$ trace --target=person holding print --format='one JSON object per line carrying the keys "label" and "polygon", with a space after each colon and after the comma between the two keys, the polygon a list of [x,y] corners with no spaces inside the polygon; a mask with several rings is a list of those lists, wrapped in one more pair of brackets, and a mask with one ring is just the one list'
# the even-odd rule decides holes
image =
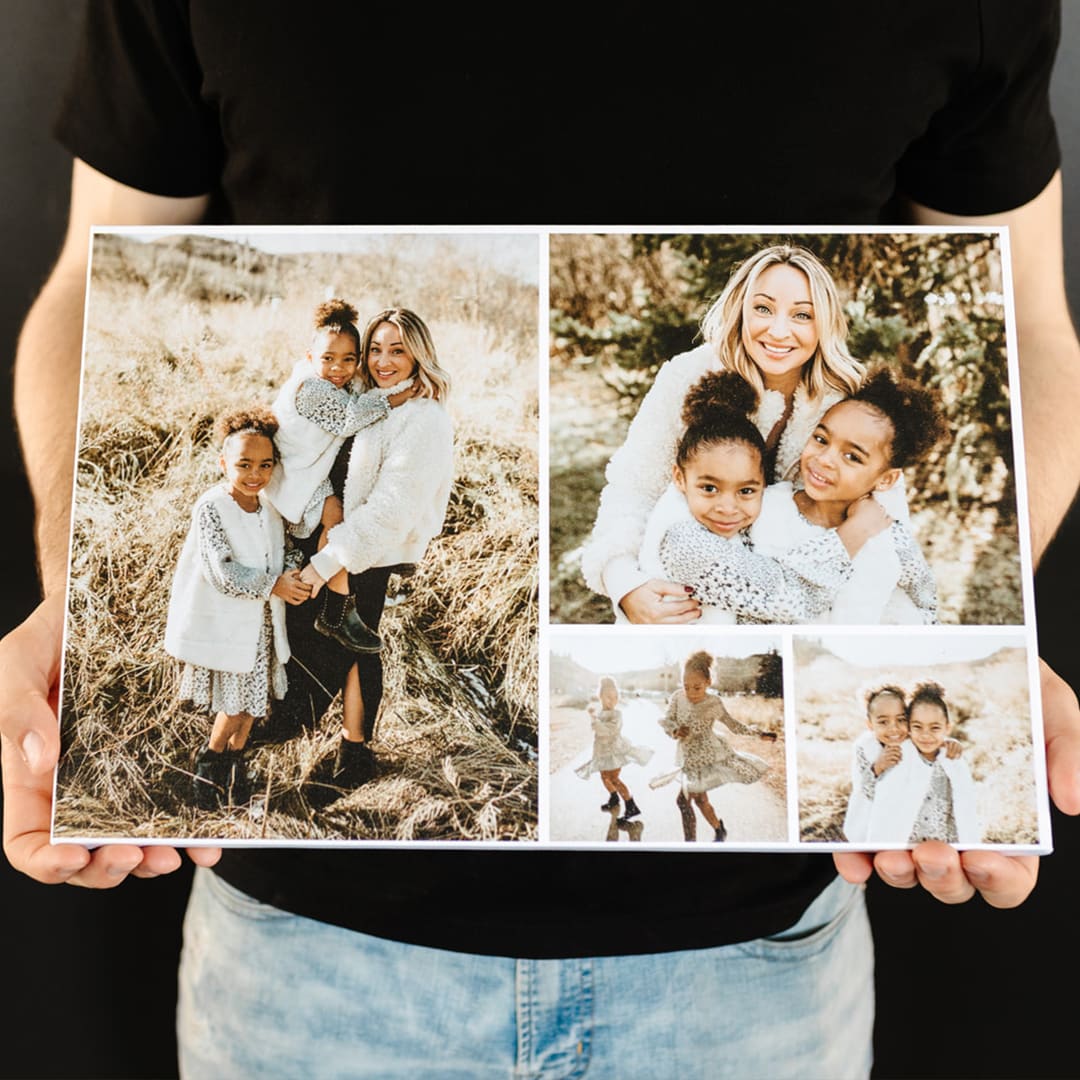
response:
{"label": "person holding print", "polygon": [[731,716],[718,696],[710,694],[713,658],[707,651],[701,650],[690,655],[684,663],[682,688],[675,691],[670,700],[666,714],[660,723],[664,731],[679,742],[676,751],[677,772],[653,780],[650,786],[659,786],[673,779],[679,779],[681,788],[676,800],[683,822],[685,840],[691,841],[696,838],[695,806],[713,830],[715,842],[723,842],[729,833],[709,801],[708,791],[727,783],[754,783],[768,770],[766,762],[754,755],[738,752],[714,730],[715,722],[720,721],[736,734],[749,734],[752,730]]}
{"label": "person holding print", "polygon": [[284,666],[291,656],[285,625],[285,604],[302,604],[312,592],[295,567],[286,568],[286,536],[282,519],[264,495],[278,459],[273,439],[278,426],[272,414],[261,408],[224,414],[217,423],[216,434],[221,448],[220,463],[225,479],[197,499],[173,580],[165,636],[165,651],[184,662],[178,695],[215,715],[209,739],[196,756],[192,792],[196,805],[204,809],[247,801],[244,749],[255,719],[266,717],[270,695],[282,698],[288,686]]}
{"label": "person holding print", "polygon": [[[755,553],[795,563],[809,573],[833,557],[848,579],[839,583],[835,573],[829,603],[817,605],[823,621],[855,623],[902,622],[936,622],[936,589],[930,568],[906,524],[889,518],[871,497],[889,491],[902,481],[902,467],[912,464],[939,442],[947,430],[934,393],[881,367],[854,394],[832,406],[815,427],[800,457],[800,487],[783,480],[767,488],[749,536]],[[682,580],[703,603],[723,602],[733,593],[730,578],[710,547],[694,544],[684,525],[669,532],[660,551],[664,567],[674,579]],[[857,548],[846,547],[850,565],[831,531],[858,528]],[[800,618],[772,619],[766,621],[809,621]]]}
{"label": "person holding print", "polygon": [[853,572],[852,560],[870,538],[887,527],[890,519],[876,502],[867,501],[855,508],[835,530],[815,531],[794,548],[762,555],[749,540],[765,504],[777,512],[780,504],[767,499],[764,473],[765,441],[750,418],[758,402],[755,390],[734,372],[708,372],[688,391],[682,414],[687,427],[678,443],[672,483],[656,504],[647,523],[639,563],[645,570],[686,582],[702,601],[702,620],[709,622],[808,622],[824,620],[835,597]]}
{"label": "person holding print", "polygon": [[[329,475],[337,453],[345,439],[366,426],[386,418],[390,409],[408,398],[412,379],[389,391],[377,387],[361,394],[353,392],[360,345],[356,307],[336,297],[315,308],[313,335],[306,352],[279,391],[272,408],[280,426],[276,440],[280,459],[265,495],[286,520],[293,537],[308,537],[321,525],[319,551],[325,545],[327,532],[343,520],[341,500],[334,494]],[[341,570],[328,581],[324,601],[314,624],[316,630],[355,652],[375,652],[381,648],[380,638],[361,620],[350,597],[346,572]]]}
{"label": "person holding print", "polygon": [[641,812],[625,782],[620,777],[621,769],[632,761],[643,766],[651,759],[653,752],[651,748],[633,745],[622,733],[622,713],[618,707],[619,691],[615,678],[606,675],[600,678],[597,694],[600,708],[591,703],[588,708],[594,737],[591,759],[574,770],[578,776],[587,780],[592,773],[599,772],[601,781],[610,798],[600,806],[603,811],[618,812],[620,795],[624,802],[623,813],[619,820],[624,821],[639,816]]}

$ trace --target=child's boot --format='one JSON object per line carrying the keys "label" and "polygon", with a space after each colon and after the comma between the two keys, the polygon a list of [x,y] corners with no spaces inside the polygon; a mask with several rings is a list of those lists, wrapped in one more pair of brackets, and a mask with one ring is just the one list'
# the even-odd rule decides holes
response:
{"label": "child's boot", "polygon": [[727,834],[726,828],[722,819],[718,819],[718,824],[715,830],[714,841],[717,842],[722,842],[726,840]]}
{"label": "child's boot", "polygon": [[617,792],[611,792],[608,800],[600,806],[601,811],[607,811],[618,810],[619,806],[619,797]]}
{"label": "child's boot", "polygon": [[680,811],[685,841],[692,841],[696,840],[696,820],[692,803],[685,793],[680,792],[676,800],[677,805]]}
{"label": "child's boot", "polygon": [[626,800],[623,814],[620,820],[624,822],[634,817],[639,816],[641,812],[632,795]]}
{"label": "child's boot", "polygon": [[226,787],[229,771],[229,763],[226,758],[226,753],[214,751],[207,744],[199,752],[195,760],[192,781],[192,794],[195,805],[201,809],[211,810],[220,808],[225,799]]}
{"label": "child's boot", "polygon": [[342,595],[327,588],[324,592],[323,608],[313,624],[316,631],[335,640],[345,648],[358,653],[376,653],[382,650],[381,638],[364,622],[356,611],[355,603],[351,594]]}
{"label": "child's boot", "polygon": [[332,775],[332,782],[339,787],[354,788],[361,786],[375,775],[376,767],[375,757],[366,742],[354,742],[342,736],[337,748]]}

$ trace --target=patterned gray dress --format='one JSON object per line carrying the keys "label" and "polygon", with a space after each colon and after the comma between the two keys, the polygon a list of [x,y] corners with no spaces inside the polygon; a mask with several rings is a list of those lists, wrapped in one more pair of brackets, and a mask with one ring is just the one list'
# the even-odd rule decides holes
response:
{"label": "patterned gray dress", "polygon": [[[754,783],[767,771],[767,763],[756,755],[738,752],[713,729],[718,720],[736,734],[748,734],[749,729],[730,715],[719,697],[709,693],[701,702],[690,704],[683,689],[679,689],[672,696],[665,717],[659,722],[666,733],[678,740],[675,763],[680,766],[684,790],[693,793],[701,793],[728,783]],[[674,734],[678,729],[686,729],[686,734],[680,737]]]}
{"label": "patterned gray dress", "polygon": [[[274,650],[270,606],[266,603],[253,670],[245,673],[223,672],[186,662],[182,670],[179,691],[180,700],[213,713],[222,712],[228,715],[247,713],[256,718],[266,717],[270,694],[279,699],[284,696],[287,685],[285,670]],[[270,569],[270,546],[267,542],[265,563],[262,567],[243,566],[236,561],[226,530],[217,509],[209,502],[199,508],[195,523],[203,573],[215,588],[228,596],[268,600],[279,575]],[[303,557],[298,550],[286,548],[285,568],[298,566]],[[255,512],[262,523],[265,512],[261,506]]]}

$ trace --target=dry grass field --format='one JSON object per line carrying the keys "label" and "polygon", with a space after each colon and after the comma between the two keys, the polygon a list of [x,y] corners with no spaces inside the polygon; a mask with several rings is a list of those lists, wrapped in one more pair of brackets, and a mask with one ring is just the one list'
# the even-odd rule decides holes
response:
{"label": "dry grass field", "polygon": [[[983,843],[1032,844],[1039,842],[1025,649],[1002,647],[982,659],[929,664],[904,664],[883,659],[879,667],[850,663],[813,641],[795,642],[795,669],[800,837],[807,841],[843,841],[842,823],[850,790],[852,753],[855,739],[866,730],[864,695],[869,688],[892,682],[910,692],[917,683],[931,679],[943,685],[954,724],[952,736],[961,742],[965,759],[976,783],[977,812],[984,829]],[[882,656],[890,655],[886,644]]]}
{"label": "dry grass field", "polygon": [[[536,830],[537,562],[538,468],[537,464],[536,287],[459,241],[415,243],[411,237],[358,238],[356,251],[274,254],[211,236],[178,236],[148,242],[100,234],[95,244],[85,357],[62,718],[64,746],[54,827],[58,836],[265,839],[532,839]],[[193,755],[208,733],[207,719],[180,709],[175,698],[179,667],[161,648],[171,578],[195,498],[221,477],[209,430],[219,412],[254,402],[268,403],[307,343],[310,310],[329,295],[345,296],[365,315],[395,303],[410,307],[426,318],[453,385],[449,408],[455,425],[455,482],[445,527],[412,577],[397,581],[383,619],[385,694],[374,747],[383,766],[375,780],[326,806],[311,797],[311,780],[332,752],[340,725],[337,703],[318,731],[253,752],[256,795],[249,807],[210,813],[193,809],[187,796]]]}

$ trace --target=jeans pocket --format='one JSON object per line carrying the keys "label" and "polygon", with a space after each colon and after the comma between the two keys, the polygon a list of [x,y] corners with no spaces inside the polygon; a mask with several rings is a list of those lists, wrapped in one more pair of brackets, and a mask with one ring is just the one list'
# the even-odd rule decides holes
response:
{"label": "jeans pocket", "polygon": [[291,913],[260,901],[230,884],[211,869],[199,869],[196,874],[196,884],[204,882],[209,898],[220,905],[232,914],[244,918],[262,921],[288,920],[298,917]]}

